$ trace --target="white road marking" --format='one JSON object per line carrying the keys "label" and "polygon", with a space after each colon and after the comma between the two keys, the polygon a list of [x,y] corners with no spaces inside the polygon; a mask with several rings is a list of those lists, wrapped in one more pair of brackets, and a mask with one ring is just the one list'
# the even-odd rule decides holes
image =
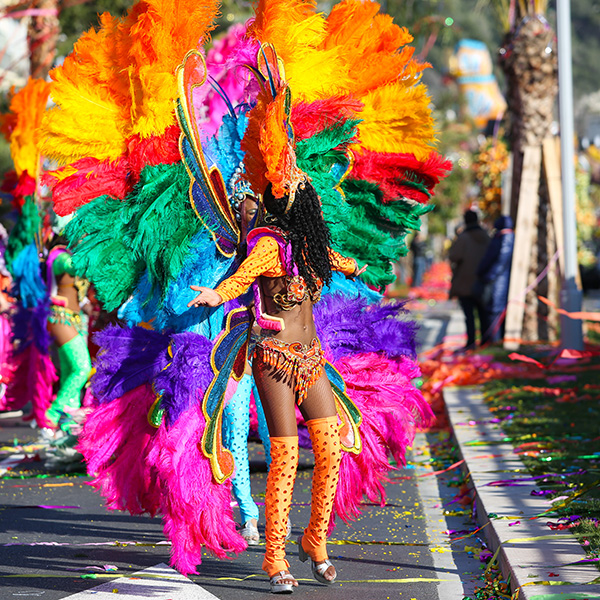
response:
{"label": "white road marking", "polygon": [[[448,528],[447,520],[453,517],[442,517],[443,512],[442,503],[452,500],[453,490],[441,483],[444,497],[440,497],[440,487],[436,477],[423,477],[418,480],[418,490],[422,503],[422,507],[426,520],[427,535],[429,539],[431,547],[445,550],[432,552],[431,556],[437,575],[445,578],[443,583],[438,584],[437,593],[440,600],[474,595],[475,583],[472,578],[465,576],[461,577],[461,573],[477,572],[479,564],[475,558],[469,557],[463,547],[468,544],[475,545],[473,538],[462,541],[452,546],[448,544],[450,537],[441,531]],[[419,432],[415,437],[413,448],[429,446],[426,435]],[[454,520],[462,522],[462,518],[454,517]]]}
{"label": "white road marking", "polygon": [[135,573],[128,577],[115,579],[85,591],[69,596],[64,600],[139,600],[143,598],[150,598],[154,600],[219,600],[215,596],[165,564],[161,563],[152,567]]}
{"label": "white road marking", "polygon": [[7,457],[0,460],[0,476],[3,476],[7,472],[26,458],[26,454],[22,453],[8,455]]}

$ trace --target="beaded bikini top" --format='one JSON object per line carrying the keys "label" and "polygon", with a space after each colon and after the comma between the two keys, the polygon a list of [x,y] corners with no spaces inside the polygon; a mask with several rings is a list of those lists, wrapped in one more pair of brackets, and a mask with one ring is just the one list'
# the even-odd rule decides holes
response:
{"label": "beaded bikini top", "polygon": [[314,303],[318,302],[321,297],[321,293],[323,286],[322,282],[318,279],[318,287],[314,290],[309,289],[304,280],[299,274],[292,276],[286,276],[286,291],[274,294],[273,299],[279,308],[286,311],[292,310],[296,306],[309,299]]}
{"label": "beaded bikini top", "polygon": [[297,269],[293,263],[291,252],[291,247],[287,233],[283,230],[277,227],[270,226],[268,229],[270,235],[276,239],[280,246],[280,253],[283,270],[291,265],[292,274],[281,275],[285,280],[286,291],[274,294],[273,299],[276,305],[281,309],[285,311],[291,310],[296,306],[309,299],[314,303],[320,301],[323,285],[320,279],[318,279],[316,289],[310,289],[307,285],[303,277],[298,274]]}

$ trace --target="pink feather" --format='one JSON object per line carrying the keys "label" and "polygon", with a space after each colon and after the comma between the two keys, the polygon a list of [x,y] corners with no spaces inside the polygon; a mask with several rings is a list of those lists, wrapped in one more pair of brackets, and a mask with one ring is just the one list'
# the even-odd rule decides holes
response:
{"label": "pink feather", "polygon": [[[6,314],[0,314],[0,382],[6,384],[10,381],[12,374],[12,367],[10,363],[10,359],[12,346],[11,341],[11,331],[10,320]],[[0,397],[0,403],[2,400]]]}
{"label": "pink feather", "polygon": [[[234,107],[248,100],[253,90],[258,87],[251,72],[245,65],[256,66],[259,45],[256,40],[246,37],[247,26],[242,24],[235,24],[228,29],[226,35],[215,41],[207,55],[206,60],[209,76],[217,82]],[[228,113],[228,107],[220,96],[208,82],[194,92],[194,111],[199,117],[202,136],[206,139],[216,134],[222,122],[223,116]]]}
{"label": "pink feather", "polygon": [[[393,456],[399,465],[404,465],[406,449],[412,444],[417,426],[430,424],[434,417],[432,411],[420,391],[410,381],[421,374],[416,362],[408,358],[391,360],[377,353],[365,353],[342,358],[334,364],[346,382],[348,394],[362,413],[363,420],[360,429],[363,447],[361,454],[344,453],[334,507],[336,513],[345,521],[356,519],[360,514],[360,506],[365,496],[371,502],[385,503],[384,482],[388,481],[387,473],[393,468],[389,462],[389,455]],[[334,527],[332,518],[330,529]]]}
{"label": "pink feather", "polygon": [[53,397],[53,385],[57,380],[56,370],[49,355],[41,353],[36,344],[32,343],[24,350],[11,356],[13,375],[5,395],[0,401],[0,410],[18,410],[24,407],[30,401],[33,408],[32,417],[39,427],[52,427],[46,416],[46,412],[52,403]]}
{"label": "pink feather", "polygon": [[231,505],[231,486],[229,482],[218,484],[213,479],[210,464],[199,449],[205,422],[200,405],[193,406],[169,428],[163,424],[157,429],[148,424],[147,415],[155,399],[152,387],[145,385],[134,389],[114,401],[100,405],[87,417],[78,448],[86,459],[88,472],[94,476],[92,484],[105,498],[110,509],[128,510],[131,514],[162,513],[165,536],[172,541],[172,564],[183,574],[196,573],[196,567],[201,561],[203,546],[220,558],[227,558],[229,553],[238,553],[246,549],[246,543],[237,532]]}
{"label": "pink feather", "polygon": [[87,416],[79,442],[78,449],[83,455],[87,463],[88,473],[94,477],[91,483],[106,499],[108,508],[116,510],[127,510],[132,514],[157,513],[160,505],[161,487],[156,471],[146,458],[156,441],[156,429],[148,423],[147,414],[156,398],[150,386],[140,386],[130,391],[112,402],[100,405]]}
{"label": "pink feather", "polygon": [[158,430],[156,443],[148,458],[159,474],[165,492],[162,497],[162,510],[165,535],[172,541],[171,562],[182,574],[197,573],[196,566],[201,563],[202,547],[206,548],[219,558],[230,558],[227,553],[239,553],[246,549],[247,545],[243,538],[237,533],[231,505],[231,484],[229,480],[222,484],[215,482],[209,462],[203,455],[199,448],[205,426],[205,420],[199,402],[178,419],[174,425],[167,429],[164,424]]}

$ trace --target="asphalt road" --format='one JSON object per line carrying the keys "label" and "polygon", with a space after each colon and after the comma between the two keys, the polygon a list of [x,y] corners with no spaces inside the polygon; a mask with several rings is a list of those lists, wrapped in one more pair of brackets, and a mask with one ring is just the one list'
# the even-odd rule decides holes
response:
{"label": "asphalt road", "polygon": [[[73,465],[69,474],[44,467],[43,450],[33,444],[38,434],[18,420],[0,420],[0,600],[36,598],[60,600],[151,598],[155,600],[231,600],[263,598],[268,591],[268,580],[260,568],[264,546],[252,547],[232,561],[220,561],[206,554],[198,574],[185,579],[168,567],[170,549],[164,537],[160,518],[138,517],[105,509],[101,498],[89,485],[81,465]],[[460,600],[477,573],[478,565],[457,546],[452,552],[441,530],[464,528],[463,517],[453,523],[452,518],[443,516],[443,506],[456,492],[444,485],[444,477],[414,478],[419,467],[397,471],[396,480],[386,486],[387,500],[385,506],[366,506],[361,519],[350,525],[339,522],[330,540],[329,553],[338,571],[338,580],[330,588],[313,581],[309,565],[298,562],[296,542],[287,543],[292,573],[301,581],[293,597],[354,600]],[[291,514],[294,541],[308,521],[309,511],[312,455],[304,450],[296,483]],[[250,443],[253,493],[259,504],[263,501],[266,478],[262,445]],[[428,322],[431,340],[423,340],[425,346],[432,345],[447,326],[448,314],[443,314],[439,324]]]}

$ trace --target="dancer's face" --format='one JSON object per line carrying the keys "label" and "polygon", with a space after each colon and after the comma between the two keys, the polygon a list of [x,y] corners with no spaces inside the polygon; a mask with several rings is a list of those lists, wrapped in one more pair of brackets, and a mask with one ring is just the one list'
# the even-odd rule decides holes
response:
{"label": "dancer's face", "polygon": [[247,195],[242,202],[241,211],[241,241],[243,242],[246,238],[252,220],[256,215],[258,211],[258,205],[255,197]]}

